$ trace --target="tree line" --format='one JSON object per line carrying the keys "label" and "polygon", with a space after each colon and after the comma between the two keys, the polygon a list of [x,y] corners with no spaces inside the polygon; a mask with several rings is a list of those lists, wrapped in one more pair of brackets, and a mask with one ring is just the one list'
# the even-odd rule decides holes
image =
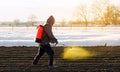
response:
{"label": "tree line", "polygon": [[[71,20],[66,22],[64,19],[56,24],[54,25],[57,26],[72,26],[70,27],[75,26],[87,26],[85,27],[90,26],[110,26],[108,25],[120,26],[120,5],[118,6],[117,6],[113,4],[111,4],[109,0],[94,0],[92,4],[89,6],[88,6],[84,4],[82,4],[78,5],[78,6],[74,12],[72,17]],[[19,21],[21,20],[17,19],[12,22],[8,22],[10,23],[4,22],[0,24],[9,24],[9,26],[27,26],[27,27],[31,26],[35,26],[37,24],[41,24],[39,23],[44,24],[39,21],[36,21],[37,17],[35,15],[31,15],[28,19],[28,21],[26,22],[21,22]]]}
{"label": "tree line", "polygon": [[[92,4],[90,5],[92,6],[87,7],[86,5],[82,4],[79,5],[73,15],[73,17],[68,23],[72,25],[73,26],[77,25],[80,26],[78,25],[85,26],[104,26],[113,25],[120,26],[120,6],[118,6],[111,4],[109,0],[94,0]],[[61,22],[64,23],[66,22]]]}

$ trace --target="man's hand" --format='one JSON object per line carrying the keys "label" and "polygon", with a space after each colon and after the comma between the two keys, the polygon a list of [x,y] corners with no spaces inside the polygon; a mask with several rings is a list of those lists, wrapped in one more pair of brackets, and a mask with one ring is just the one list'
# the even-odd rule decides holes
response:
{"label": "man's hand", "polygon": [[57,43],[55,45],[59,44],[58,43],[57,39],[53,39],[49,42],[53,43]]}

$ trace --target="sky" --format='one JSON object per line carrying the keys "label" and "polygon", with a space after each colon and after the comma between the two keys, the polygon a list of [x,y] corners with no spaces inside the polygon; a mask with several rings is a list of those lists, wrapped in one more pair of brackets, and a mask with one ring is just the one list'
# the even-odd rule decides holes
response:
{"label": "sky", "polygon": [[[80,4],[85,4],[89,6],[92,2],[94,0],[0,0],[0,21],[12,21],[16,19],[19,19],[21,21],[27,21],[28,19],[31,15],[35,15],[37,17],[36,20],[40,21],[45,20],[51,15],[53,15],[57,21],[63,20],[63,19],[67,20],[71,19],[72,15],[72,14],[77,6]],[[111,0],[111,3],[118,5],[120,4],[120,1],[118,0]]]}

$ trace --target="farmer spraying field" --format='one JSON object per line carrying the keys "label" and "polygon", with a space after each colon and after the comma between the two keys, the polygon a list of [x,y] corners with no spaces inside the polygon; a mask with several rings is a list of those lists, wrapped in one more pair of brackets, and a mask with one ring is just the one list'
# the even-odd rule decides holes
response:
{"label": "farmer spraying field", "polygon": [[47,20],[47,21],[44,27],[43,26],[43,30],[42,39],[41,37],[40,42],[38,38],[39,46],[38,52],[34,59],[33,64],[34,65],[36,65],[41,57],[42,57],[45,52],[48,54],[49,58],[49,63],[48,68],[51,69],[52,69],[56,66],[53,65],[54,57],[54,52],[51,47],[50,44],[50,43],[54,43],[58,44],[58,42],[54,35],[53,35],[52,31],[52,27],[55,22],[55,20],[53,16],[50,16]]}

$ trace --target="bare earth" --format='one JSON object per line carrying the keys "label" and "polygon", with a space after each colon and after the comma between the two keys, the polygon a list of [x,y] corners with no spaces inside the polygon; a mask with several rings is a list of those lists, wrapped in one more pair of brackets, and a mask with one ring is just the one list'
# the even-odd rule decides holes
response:
{"label": "bare earth", "polygon": [[55,60],[54,64],[58,66],[58,67],[52,70],[49,70],[48,67],[48,57],[46,53],[39,61],[38,65],[31,65],[35,55],[36,55],[38,48],[36,47],[26,47],[22,46],[24,47],[0,47],[0,72],[120,72],[120,46],[106,46],[108,47],[102,46],[85,47],[84,48],[89,51],[90,51],[94,54],[96,54],[95,56],[85,59],[78,60],[74,60],[64,59],[62,57],[62,53],[64,52],[64,48],[66,47],[55,47],[53,48],[55,52]]}

